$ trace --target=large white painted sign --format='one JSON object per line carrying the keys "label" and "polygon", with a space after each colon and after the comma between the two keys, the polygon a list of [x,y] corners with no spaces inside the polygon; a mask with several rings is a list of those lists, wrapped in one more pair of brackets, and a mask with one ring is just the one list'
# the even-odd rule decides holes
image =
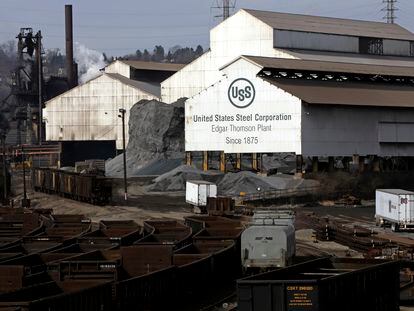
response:
{"label": "large white painted sign", "polygon": [[278,152],[292,152],[301,153],[300,132],[301,108],[300,100],[257,77],[236,76],[229,77],[186,101],[186,107],[185,112],[186,116],[185,133],[187,151],[223,151],[227,153]]}

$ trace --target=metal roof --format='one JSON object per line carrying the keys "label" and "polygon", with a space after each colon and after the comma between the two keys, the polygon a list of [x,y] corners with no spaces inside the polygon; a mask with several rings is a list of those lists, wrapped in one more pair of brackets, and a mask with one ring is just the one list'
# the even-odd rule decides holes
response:
{"label": "metal roof", "polygon": [[242,57],[264,68],[268,68],[284,70],[294,70],[313,71],[336,72],[343,73],[366,74],[378,75],[399,76],[414,77],[414,62],[413,67],[372,65],[370,64],[361,64],[338,62],[324,61],[277,58],[266,57],[246,56]]}
{"label": "metal roof", "polygon": [[392,24],[377,22],[345,19],[325,17],[314,16],[294,14],[262,11],[247,9],[242,9],[273,28],[283,30],[288,30],[334,34],[355,36],[362,37],[370,37],[394,39],[407,40],[414,40],[414,34],[402,27],[396,24]]}
{"label": "metal roof", "polygon": [[150,94],[155,96],[159,98],[161,97],[161,88],[160,84],[157,83],[153,84],[146,82],[135,80],[129,79],[119,74],[115,73],[105,73],[106,75],[119,81],[123,83]]}
{"label": "metal roof", "polygon": [[264,79],[279,88],[293,95],[310,104],[346,105],[363,106],[406,107],[414,107],[414,87],[406,86],[398,86],[382,84],[371,84],[344,82],[337,82],[285,79]]}
{"label": "metal roof", "polygon": [[169,71],[176,72],[183,68],[186,64],[169,63],[151,62],[140,61],[130,60],[119,60],[122,62],[136,69],[140,70],[144,70],[165,71]]}
{"label": "metal roof", "polygon": [[323,61],[340,62],[360,64],[364,64],[388,66],[414,67],[414,57],[403,57],[393,56],[377,55],[359,54],[347,53],[333,52],[321,51],[299,50],[279,49],[295,58],[306,60],[316,60]]}

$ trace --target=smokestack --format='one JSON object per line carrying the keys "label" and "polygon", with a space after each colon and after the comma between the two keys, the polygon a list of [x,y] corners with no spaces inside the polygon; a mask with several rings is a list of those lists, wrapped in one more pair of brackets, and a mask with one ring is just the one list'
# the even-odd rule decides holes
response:
{"label": "smokestack", "polygon": [[72,5],[65,5],[65,23],[66,45],[66,65],[67,77],[69,88],[73,88],[75,85],[74,61],[73,54],[73,30],[72,9]]}

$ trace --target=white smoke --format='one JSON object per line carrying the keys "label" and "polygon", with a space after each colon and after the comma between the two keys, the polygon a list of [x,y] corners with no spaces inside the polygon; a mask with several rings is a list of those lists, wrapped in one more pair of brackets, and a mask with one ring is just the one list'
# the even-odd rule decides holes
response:
{"label": "white smoke", "polygon": [[105,68],[106,64],[104,60],[103,54],[95,50],[90,49],[80,43],[76,42],[74,46],[74,57],[75,61],[78,65],[79,83],[82,84],[96,77],[100,74],[100,69]]}

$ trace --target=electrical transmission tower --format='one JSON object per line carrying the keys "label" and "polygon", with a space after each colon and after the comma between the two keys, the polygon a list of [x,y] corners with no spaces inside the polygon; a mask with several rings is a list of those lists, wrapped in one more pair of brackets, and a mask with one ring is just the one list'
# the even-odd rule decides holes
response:
{"label": "electrical transmission tower", "polygon": [[386,7],[385,7],[381,10],[386,12],[386,16],[384,16],[384,19],[386,19],[388,24],[389,23],[394,24],[397,18],[395,14],[395,13],[398,9],[396,6],[397,0],[383,0],[383,3],[386,3]]}
{"label": "electrical transmission tower", "polygon": [[214,16],[217,17],[222,17],[224,21],[225,20],[230,16],[230,10],[235,8],[236,4],[236,0],[216,0],[216,5],[211,8],[220,9],[222,9],[222,14],[220,15]]}

